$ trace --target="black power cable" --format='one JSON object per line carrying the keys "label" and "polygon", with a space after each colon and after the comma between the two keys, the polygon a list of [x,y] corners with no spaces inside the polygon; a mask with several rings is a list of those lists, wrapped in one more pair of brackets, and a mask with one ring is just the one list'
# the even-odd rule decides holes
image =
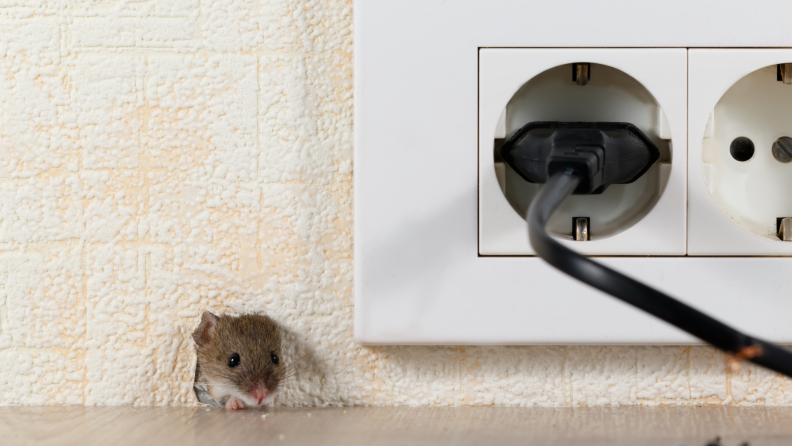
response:
{"label": "black power cable", "polygon": [[546,183],[531,204],[527,218],[531,245],[538,255],[554,267],[567,274],[663,320],[714,346],[723,351],[734,355],[736,359],[745,359],[792,378],[792,352],[771,343],[748,336],[721,322],[663,293],[600,264],[563,246],[551,237],[546,230],[547,221],[565,199],[578,189],[580,184],[591,180],[582,178],[584,169],[568,168],[551,173]]}

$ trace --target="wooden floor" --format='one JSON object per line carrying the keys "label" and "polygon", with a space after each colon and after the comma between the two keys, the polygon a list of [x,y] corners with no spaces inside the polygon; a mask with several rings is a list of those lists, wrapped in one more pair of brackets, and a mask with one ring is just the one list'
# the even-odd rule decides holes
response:
{"label": "wooden floor", "polygon": [[792,445],[792,408],[659,408],[563,409],[461,408],[376,408],[255,410],[231,412],[216,408],[164,408],[0,407],[0,445],[142,445],[151,446],[168,445],[350,445],[590,445],[735,446]]}

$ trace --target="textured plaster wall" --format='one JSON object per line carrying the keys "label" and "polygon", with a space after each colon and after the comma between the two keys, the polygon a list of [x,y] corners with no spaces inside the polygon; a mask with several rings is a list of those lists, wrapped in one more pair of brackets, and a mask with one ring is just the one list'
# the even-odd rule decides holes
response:
{"label": "textured plaster wall", "polygon": [[191,384],[194,359],[190,334],[204,307],[219,312],[267,311],[289,331],[290,379],[277,404],[450,405],[509,405],[570,406],[683,404],[792,404],[790,382],[751,366],[730,373],[721,355],[707,348],[649,347],[360,347],[352,338],[352,47],[352,1],[224,0],[0,0],[0,404],[195,405]]}

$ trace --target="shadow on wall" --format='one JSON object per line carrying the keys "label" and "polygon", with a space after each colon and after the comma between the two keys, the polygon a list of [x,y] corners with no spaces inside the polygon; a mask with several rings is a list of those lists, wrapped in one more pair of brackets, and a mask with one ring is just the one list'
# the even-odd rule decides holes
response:
{"label": "shadow on wall", "polygon": [[275,398],[273,405],[282,406],[286,401],[289,406],[327,406],[328,396],[332,399],[340,393],[338,383],[325,360],[317,355],[316,351],[306,341],[304,337],[279,324],[281,328],[282,338],[282,352],[287,369],[286,376],[282,384],[282,389]]}
{"label": "shadow on wall", "polygon": [[678,405],[790,405],[792,381],[750,363],[744,363],[739,370],[732,371],[726,364],[724,355],[712,348],[703,346],[468,346],[446,347],[414,346],[385,346],[370,348],[381,357],[381,371],[393,406],[454,406],[565,407],[600,407]]}
{"label": "shadow on wall", "polygon": [[[732,371],[727,367],[724,355],[709,346],[593,346],[466,346],[444,347],[416,346],[379,346],[361,347],[376,358],[365,364],[365,372],[373,377],[360,385],[372,388],[367,396],[372,405],[444,406],[471,405],[562,407],[752,404],[792,404],[791,381],[752,364],[742,364],[740,370]],[[436,289],[457,260],[475,252],[475,248],[458,244],[458,231],[470,232],[469,222],[475,222],[477,217],[475,188],[452,200],[443,200],[448,204],[427,218],[409,220],[374,242],[380,255],[371,256],[364,268],[366,276],[365,292],[377,296],[379,311],[389,314],[427,314],[430,307],[436,303]],[[419,327],[427,322],[418,316],[411,322],[411,326]],[[418,244],[415,239],[415,233],[427,234]],[[408,294],[418,298],[404,300]],[[448,226],[448,221],[459,222]],[[413,305],[406,311],[404,305]]]}

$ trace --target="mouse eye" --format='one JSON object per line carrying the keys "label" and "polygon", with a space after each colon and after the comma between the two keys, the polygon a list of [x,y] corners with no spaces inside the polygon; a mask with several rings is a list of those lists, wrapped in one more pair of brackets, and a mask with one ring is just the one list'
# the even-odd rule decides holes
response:
{"label": "mouse eye", "polygon": [[279,363],[279,359],[278,355],[274,352],[271,352],[271,359],[274,365],[278,365]]}
{"label": "mouse eye", "polygon": [[229,357],[228,362],[228,367],[232,368],[236,367],[240,365],[241,361],[239,354],[235,353],[234,353]]}

